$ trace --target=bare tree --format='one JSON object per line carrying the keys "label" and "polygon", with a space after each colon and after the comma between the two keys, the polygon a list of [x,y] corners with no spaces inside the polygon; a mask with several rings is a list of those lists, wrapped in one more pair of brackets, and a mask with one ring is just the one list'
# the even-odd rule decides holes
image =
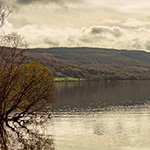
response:
{"label": "bare tree", "polygon": [[[43,140],[43,135],[36,134],[32,129],[28,130],[28,125],[33,125],[41,124],[46,121],[49,116],[49,114],[44,113],[43,109],[44,105],[48,102],[52,102],[53,98],[53,91],[54,87],[53,82],[53,78],[47,68],[41,65],[37,61],[30,64],[25,64],[25,59],[24,52],[26,48],[26,44],[22,38],[13,32],[12,34],[1,36],[0,45],[0,149],[4,150],[11,149],[13,142],[13,137],[17,137],[18,140],[21,144],[19,149],[42,149],[42,145],[45,146],[50,146],[45,149],[53,149],[52,144],[52,140],[44,138]],[[0,6],[0,22],[2,26],[5,19],[11,12],[9,8],[7,7]],[[31,137],[34,138],[30,143]],[[40,117],[40,121],[36,118]],[[15,136],[11,135],[15,132]],[[25,47],[23,49],[19,47]]]}
{"label": "bare tree", "polygon": [[6,18],[7,18],[12,11],[12,9],[9,9],[11,8],[0,3],[0,27],[2,27],[4,23],[5,19]]}

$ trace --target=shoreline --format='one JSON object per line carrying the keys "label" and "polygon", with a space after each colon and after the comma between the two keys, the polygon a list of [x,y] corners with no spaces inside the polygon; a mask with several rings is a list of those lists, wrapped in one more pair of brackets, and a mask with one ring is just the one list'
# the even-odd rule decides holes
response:
{"label": "shoreline", "polygon": [[150,79],[141,79],[133,80],[127,79],[129,80],[125,79],[113,80],[92,80],[80,79],[76,78],[72,80],[66,79],[62,78],[64,79],[60,78],[60,81],[58,78],[57,81],[54,77],[54,83],[63,82],[67,82],[65,83],[70,82],[107,82],[120,81],[126,81],[124,82],[131,81],[149,81]]}

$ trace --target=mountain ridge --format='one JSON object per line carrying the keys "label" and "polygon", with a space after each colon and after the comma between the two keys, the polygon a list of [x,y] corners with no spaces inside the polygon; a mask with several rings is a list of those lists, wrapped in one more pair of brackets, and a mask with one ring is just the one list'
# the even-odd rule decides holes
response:
{"label": "mountain ridge", "polygon": [[[149,79],[150,73],[150,53],[145,51],[133,50],[121,50],[113,49],[99,48],[79,47],[57,47],[53,48],[42,48],[28,49],[28,51],[26,51],[32,55],[37,55],[44,56],[50,59],[52,59],[62,64],[65,64],[66,68],[63,69],[67,69],[67,65],[71,65],[71,64],[77,67],[78,69],[82,67],[85,68],[91,68],[97,70],[105,70],[120,73],[124,72],[135,76],[140,79]],[[42,59],[40,59],[41,64],[42,63]],[[60,71],[57,72],[62,72],[60,67]],[[66,75],[63,73],[62,73],[62,74]]]}

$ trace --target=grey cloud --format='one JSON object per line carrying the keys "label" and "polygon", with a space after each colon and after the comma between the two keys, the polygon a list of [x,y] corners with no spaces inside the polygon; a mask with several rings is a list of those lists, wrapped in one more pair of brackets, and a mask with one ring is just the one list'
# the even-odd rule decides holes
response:
{"label": "grey cloud", "polygon": [[29,4],[33,2],[37,2],[37,0],[17,0],[18,3],[23,4]]}
{"label": "grey cloud", "polygon": [[0,0],[0,4],[4,5],[4,7],[8,7],[13,10],[15,9],[16,10],[20,9],[19,8],[16,2],[16,0]]}
{"label": "grey cloud", "polygon": [[100,40],[101,39],[103,38],[99,36],[100,37],[93,37],[86,35],[88,36],[84,36],[78,37],[78,39],[80,42],[81,43],[87,44],[92,43],[93,43]]}
{"label": "grey cloud", "polygon": [[122,35],[122,33],[119,27],[114,27],[113,29],[113,33],[115,37],[118,37]]}
{"label": "grey cloud", "polygon": [[22,6],[31,5],[29,4],[33,5],[37,4],[41,5],[43,4],[47,5],[51,4],[55,4],[65,9],[66,10],[68,10],[68,4],[79,3],[85,0],[0,0],[0,3],[5,4],[3,5],[9,6],[9,7],[18,11],[18,10],[22,9]]}
{"label": "grey cloud", "polygon": [[37,3],[35,2],[40,3],[48,3],[53,2],[58,3],[60,1],[58,0],[18,0],[16,1],[20,4],[23,4],[28,5],[26,4]]}
{"label": "grey cloud", "polygon": [[94,34],[99,34],[103,32],[103,30],[101,28],[97,27],[92,27],[91,29],[91,33]]}
{"label": "grey cloud", "polygon": [[146,50],[150,50],[150,41],[147,41],[145,45],[146,49]]}
{"label": "grey cloud", "polygon": [[91,27],[91,32],[90,30],[91,34],[107,34],[108,33],[114,35],[116,37],[118,37],[122,35],[121,29],[118,27],[114,27],[110,28],[112,27],[102,26],[93,26],[95,27]]}
{"label": "grey cloud", "polygon": [[0,0],[0,3],[6,5],[11,5],[17,1],[15,0],[6,0],[8,1],[4,0]]}
{"label": "grey cloud", "polygon": [[132,48],[135,49],[142,49],[141,43],[140,42],[138,38],[134,39],[133,38],[132,44],[133,42]]}
{"label": "grey cloud", "polygon": [[49,45],[50,46],[57,47],[61,44],[60,43],[59,41],[55,41],[47,37],[48,38],[44,38],[43,41],[44,43]]}
{"label": "grey cloud", "polygon": [[17,3],[21,4],[25,4],[25,5],[33,3],[43,3],[47,4],[52,3],[60,4],[63,5],[61,4],[72,3],[77,3],[83,1],[81,0],[17,0]]}

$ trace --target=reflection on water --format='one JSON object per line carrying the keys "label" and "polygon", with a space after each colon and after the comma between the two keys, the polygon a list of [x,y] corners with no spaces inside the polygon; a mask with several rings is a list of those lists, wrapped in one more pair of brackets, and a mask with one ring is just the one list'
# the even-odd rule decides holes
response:
{"label": "reflection on water", "polygon": [[[12,150],[21,150],[25,149],[31,150],[35,149],[44,150],[54,150],[52,149],[61,150],[150,150],[150,124],[149,126],[150,118],[150,81],[135,81],[129,82],[106,82],[102,83],[98,82],[64,83],[56,83],[56,93],[54,107],[51,119],[49,118],[49,114],[46,110],[46,114],[38,112],[33,119],[24,119],[28,122],[32,122],[27,126],[30,130],[30,131],[20,124],[19,129],[16,123],[10,124],[15,130],[16,134],[8,131],[6,138],[11,138],[10,145]],[[0,125],[0,135],[4,130],[2,131]],[[41,125],[42,119],[43,123]],[[48,108],[48,105],[45,107]],[[1,145],[1,139],[0,142]]]}
{"label": "reflection on water", "polygon": [[57,150],[150,150],[150,106],[149,102],[150,94],[150,86],[149,81],[136,81],[132,82],[116,82],[98,83],[94,82],[84,83],[58,83],[56,86],[56,100],[54,105],[55,109],[54,108],[52,120],[48,122],[46,127],[47,133],[55,135],[55,146]]}
{"label": "reflection on water", "polygon": [[44,132],[46,131],[45,128],[46,122],[49,117],[45,114],[41,113],[38,112],[38,114],[32,115],[27,114],[26,116],[22,117],[18,120],[9,120],[6,122],[1,122],[0,125],[0,150],[54,150],[55,148],[55,146],[53,140],[53,136],[49,135]]}
{"label": "reflection on water", "polygon": [[90,82],[70,83],[57,83],[56,86],[56,95],[54,107],[60,111],[60,108],[64,109],[65,107],[72,108],[78,107],[79,108],[88,108],[88,107],[92,108],[109,106],[124,105],[128,105],[143,104],[148,101],[150,100],[150,81],[123,81],[121,82],[102,82],[104,83],[98,82]]}
{"label": "reflection on water", "polygon": [[150,106],[142,105],[141,106],[129,108],[113,108],[109,110],[104,110],[97,112],[92,112],[88,113],[84,112],[78,112],[71,115],[66,112],[58,114],[53,113],[52,121],[48,123],[47,127],[47,131],[55,135],[55,145],[56,149],[61,150],[150,150],[150,124],[149,126],[150,118]]}

